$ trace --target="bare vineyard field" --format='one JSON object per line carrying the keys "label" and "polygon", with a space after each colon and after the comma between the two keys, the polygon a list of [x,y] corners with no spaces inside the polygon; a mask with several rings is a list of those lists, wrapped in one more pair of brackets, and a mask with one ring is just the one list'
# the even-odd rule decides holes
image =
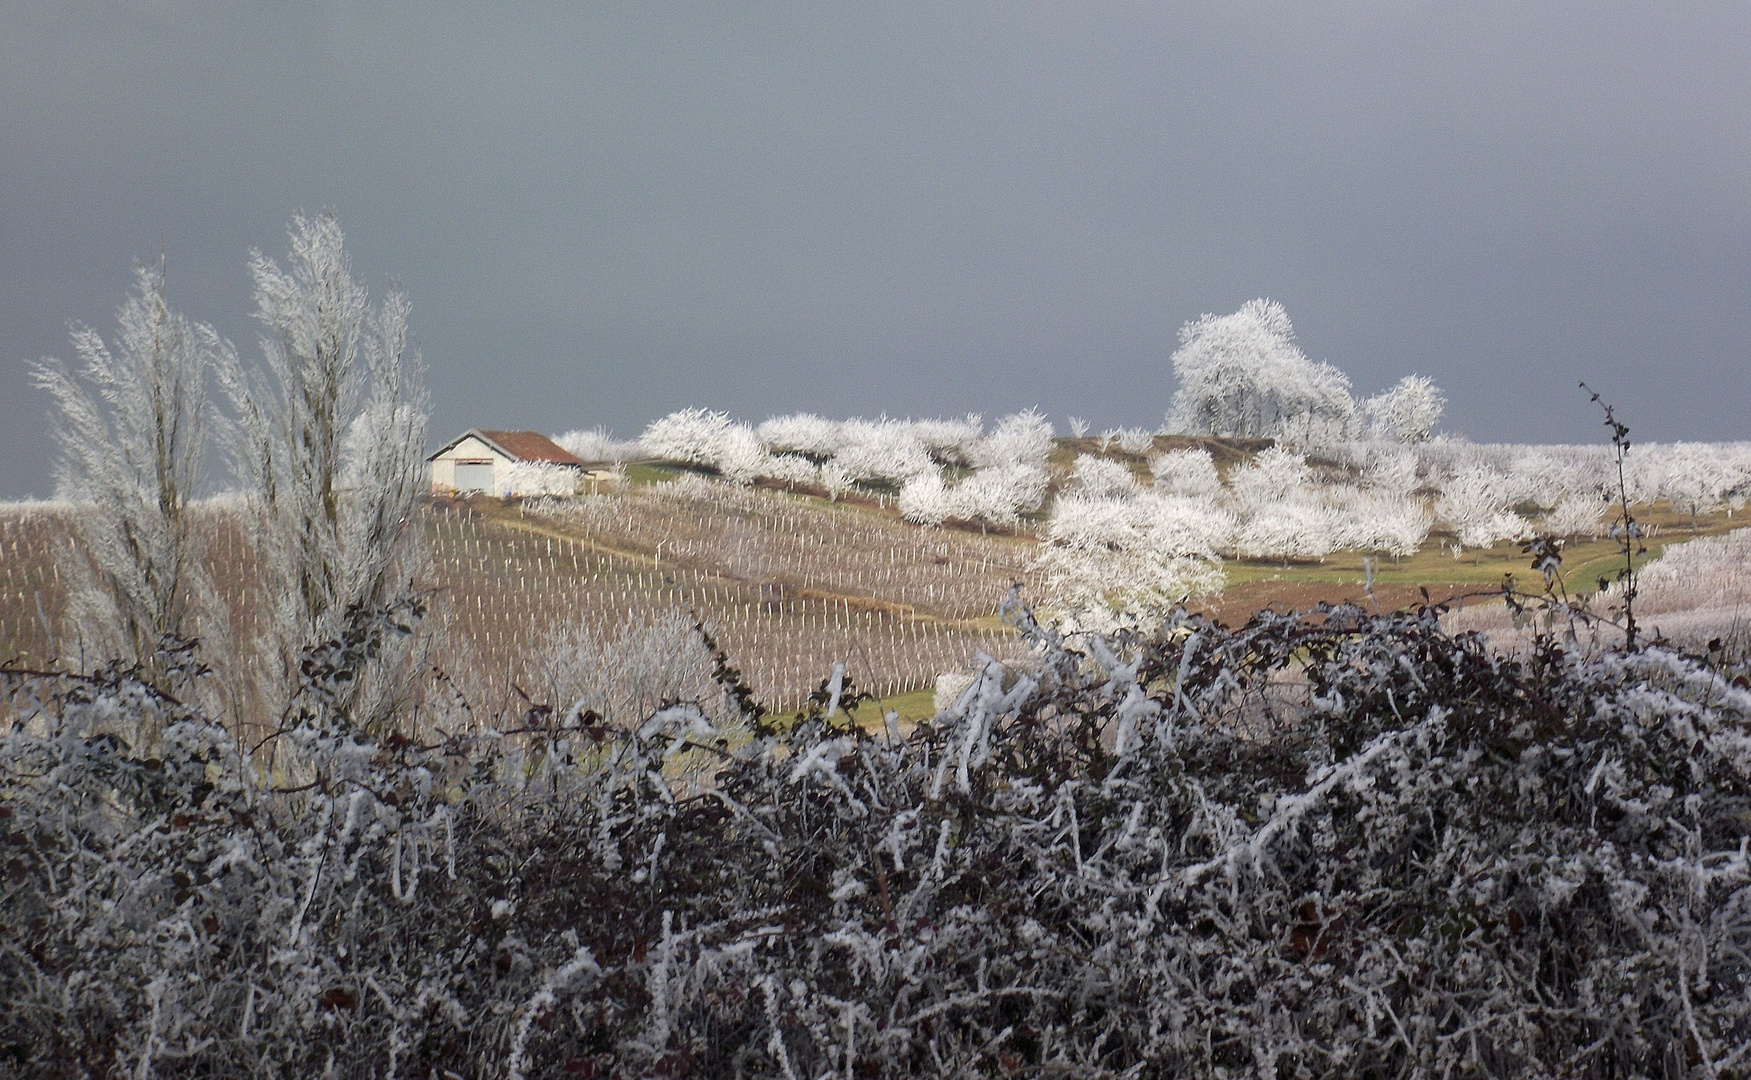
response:
{"label": "bare vineyard field", "polygon": [[[840,661],[860,687],[887,698],[926,689],[942,671],[960,670],[978,650],[1000,655],[1012,650],[1011,636],[994,616],[1008,583],[991,551],[984,553],[985,574],[966,580],[978,557],[959,541],[936,545],[925,562],[912,547],[878,548],[879,529],[855,523],[810,534],[800,516],[782,517],[786,495],[734,492],[763,509],[714,501],[686,506],[644,487],[620,494],[534,508],[509,506],[487,499],[431,505],[424,526],[432,559],[427,575],[437,593],[432,612],[451,637],[466,644],[476,664],[510,682],[527,678],[526,661],[547,631],[574,624],[608,629],[656,610],[677,609],[698,617],[769,706],[791,707],[803,700]],[[992,590],[984,601],[976,599],[981,583]]]}
{"label": "bare vineyard field", "polygon": [[29,506],[0,513],[0,660],[11,659],[29,663],[49,659],[57,650],[51,646],[64,606],[64,592],[57,553],[64,547],[65,532],[61,512],[50,504],[41,507]]}
{"label": "bare vineyard field", "polygon": [[[770,708],[794,708],[841,662],[858,686],[885,698],[917,700],[941,672],[962,669],[976,652],[1005,655],[1015,647],[996,612],[1010,583],[1023,580],[1028,541],[920,530],[874,513],[765,491],[697,490],[691,495],[639,484],[609,494],[530,506],[480,499],[426,504],[418,525],[427,556],[419,586],[431,590],[429,624],[440,644],[433,661],[492,693],[489,710],[504,707],[534,681],[531,663],[551,635],[579,625],[606,631],[672,608],[698,618]],[[72,656],[57,630],[65,601],[60,562],[70,554],[63,510],[46,507],[0,515],[0,657],[47,664]],[[255,585],[249,548],[228,511],[212,510],[202,528],[207,563],[240,639],[247,637]]]}
{"label": "bare vineyard field", "polygon": [[[937,674],[962,669],[978,651],[1004,657],[1016,647],[996,611],[1012,583],[1033,597],[1032,537],[917,528],[878,508],[760,489],[686,481],[629,484],[572,499],[508,503],[488,498],[430,502],[416,523],[427,555],[419,585],[432,591],[428,627],[435,632],[435,663],[490,695],[489,711],[515,707],[518,689],[536,684],[532,664],[552,636],[582,625],[603,633],[672,609],[696,618],[711,632],[770,708],[794,708],[841,662],[859,686],[922,716]],[[34,665],[79,661],[78,643],[65,640],[59,624],[65,603],[66,507],[27,503],[0,511],[0,657]],[[1339,552],[1315,564],[1227,563],[1228,590],[1201,606],[1232,624],[1264,605],[1307,607],[1320,600],[1361,599],[1364,574],[1360,553]],[[1438,600],[1456,591],[1488,589],[1509,572],[1528,577],[1519,545],[1510,542],[1452,559],[1437,542],[1399,564],[1376,563],[1374,603],[1390,607],[1415,602],[1424,587]],[[201,537],[210,574],[227,603],[234,635],[245,641],[257,603],[251,551],[231,509],[207,505]],[[1668,542],[1723,532],[1737,523],[1722,515],[1697,519],[1650,510],[1650,556]],[[1567,567],[1577,585],[1607,571],[1616,555],[1611,541],[1574,544]]]}

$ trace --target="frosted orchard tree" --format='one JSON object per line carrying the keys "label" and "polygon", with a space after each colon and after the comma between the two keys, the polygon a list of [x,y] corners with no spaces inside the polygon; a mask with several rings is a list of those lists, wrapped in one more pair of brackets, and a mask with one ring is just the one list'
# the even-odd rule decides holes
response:
{"label": "frosted orchard tree", "polygon": [[251,512],[254,538],[266,580],[265,659],[280,666],[267,676],[295,683],[297,654],[312,643],[337,636],[349,606],[382,607],[410,573],[407,525],[423,486],[427,404],[418,354],[407,343],[408,300],[397,290],[373,307],[366,289],[353,277],[339,224],[331,213],[294,218],[289,229],[291,248],[286,269],[255,250],[250,258],[262,358],[259,372],[248,372],[227,352],[216,369],[237,416],[227,431],[233,465]]}
{"label": "frosted orchard tree", "polygon": [[1240,522],[1233,545],[1242,557],[1288,559],[1300,557],[1323,559],[1337,544],[1338,514],[1313,491],[1311,469],[1303,456],[1274,446],[1231,474],[1230,486],[1239,510]]}
{"label": "frosted orchard tree", "polygon": [[684,408],[652,422],[640,436],[638,442],[645,452],[656,458],[687,464],[697,464],[715,467],[733,423],[727,414],[700,408]]}
{"label": "frosted orchard tree", "polygon": [[1484,465],[1473,464],[1461,466],[1443,482],[1435,507],[1436,516],[1449,527],[1461,547],[1487,548],[1504,539],[1518,539],[1528,532],[1527,522],[1510,509],[1512,490],[1506,477]]}
{"label": "frosted orchard tree", "polygon": [[1215,502],[1222,491],[1221,480],[1209,451],[1202,447],[1166,451],[1151,459],[1149,464],[1155,488],[1167,494],[1206,499]]}
{"label": "frosted orchard tree", "polygon": [[200,561],[188,514],[207,452],[209,409],[205,383],[216,357],[229,356],[229,347],[208,325],[189,322],[168,304],[164,259],[136,269],[136,291],[118,309],[119,334],[112,349],[95,329],[76,324],[71,335],[78,370],[49,359],[35,365],[34,380],[53,397],[57,412],[58,478],[65,493],[81,506],[74,523],[87,559],[72,561],[68,621],[76,628],[86,654],[150,665],[156,648],[166,635],[181,636],[196,596]]}
{"label": "frosted orchard tree", "polygon": [[1134,487],[1129,494],[1066,494],[1057,498],[1034,566],[1043,576],[1047,601],[1069,628],[1079,631],[1109,632],[1117,627],[1150,627],[1190,596],[1220,593],[1224,580],[1216,550],[1225,522],[1197,502],[1144,492]]}
{"label": "frosted orchard tree", "polygon": [[1179,348],[1171,357],[1178,386],[1166,425],[1172,432],[1236,438],[1279,438],[1303,445],[1319,445],[1346,437],[1354,411],[1347,377],[1333,365],[1309,360],[1295,344],[1293,327],[1282,304],[1262,298],[1246,302],[1237,312],[1222,316],[1207,314],[1182,326]]}
{"label": "frosted orchard tree", "polygon": [[1415,374],[1404,377],[1392,387],[1369,399],[1362,406],[1372,434],[1377,437],[1408,444],[1424,442],[1431,437],[1443,414],[1446,400],[1441,390],[1429,378]]}

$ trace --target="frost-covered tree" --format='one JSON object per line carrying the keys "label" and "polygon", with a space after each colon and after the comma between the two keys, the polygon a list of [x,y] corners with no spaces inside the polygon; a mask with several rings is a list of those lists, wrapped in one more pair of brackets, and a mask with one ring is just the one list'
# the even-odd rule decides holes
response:
{"label": "frost-covered tree", "polygon": [[981,467],[950,489],[952,511],[950,517],[983,524],[1007,527],[1016,525],[1022,515],[1038,510],[1048,489],[1048,478],[1044,468],[1032,465],[1015,463]]}
{"label": "frost-covered tree", "polygon": [[912,422],[912,428],[932,458],[945,465],[961,467],[971,465],[975,446],[983,435],[983,419],[980,414],[970,413],[960,418],[920,420]]}
{"label": "frost-covered tree", "polygon": [[915,476],[937,471],[937,466],[913,425],[884,418],[875,421],[853,420],[840,425],[840,444],[831,461],[848,477],[857,482],[900,484]]}
{"label": "frost-covered tree", "polygon": [[1183,326],[1172,361],[1178,386],[1166,426],[1172,432],[1242,438],[1278,437],[1300,445],[1318,445],[1344,437],[1354,410],[1347,378],[1332,365],[1310,361],[1295,344],[1292,324],[1281,303],[1256,298],[1228,316],[1206,315]]}
{"label": "frost-covered tree", "polygon": [[815,462],[799,454],[768,454],[761,464],[761,476],[790,485],[813,485],[821,482],[821,469]]}
{"label": "frost-covered tree", "polygon": [[1428,441],[1438,425],[1446,404],[1445,396],[1431,379],[1414,374],[1405,377],[1393,386],[1366,401],[1362,408],[1371,432],[1377,437],[1408,444]]}
{"label": "frost-covered tree", "polygon": [[1323,558],[1338,545],[1339,515],[1311,489],[1311,469],[1302,455],[1273,446],[1230,474],[1230,487],[1237,503],[1239,520],[1233,548],[1243,557],[1266,559]]}
{"label": "frost-covered tree", "polygon": [[1393,556],[1395,560],[1414,554],[1420,549],[1433,523],[1433,517],[1422,499],[1400,492],[1375,488],[1358,488],[1345,485],[1328,489],[1325,500],[1337,519],[1335,546],[1354,550],[1379,552]]}
{"label": "frost-covered tree", "polygon": [[1453,532],[1460,546],[1471,548],[1488,548],[1501,540],[1523,537],[1529,530],[1526,521],[1510,509],[1512,488],[1506,476],[1485,466],[1461,467],[1444,481],[1435,508],[1436,515]]}
{"label": "frost-covered tree", "polygon": [[1118,492],[1065,494],[1056,499],[1034,567],[1043,576],[1046,600],[1070,628],[1108,632],[1118,626],[1148,626],[1191,596],[1218,593],[1224,584],[1220,560],[1216,554],[1217,526],[1205,504],[1140,491],[1135,486]]}
{"label": "frost-covered tree", "polygon": [[414,550],[407,542],[412,511],[425,486],[424,449],[428,408],[419,356],[407,341],[408,300],[395,290],[374,306],[365,287],[354,278],[338,221],[328,212],[313,218],[295,217],[290,228],[291,251],[285,269],[257,251],[250,258],[262,358],[259,371],[248,371],[229,353],[216,368],[237,417],[227,430],[231,460],[248,505],[264,580],[263,659],[282,683],[295,677],[299,650],[336,634],[348,609],[380,607],[408,582]]}
{"label": "frost-covered tree", "polygon": [[1054,431],[1049,421],[1039,411],[1031,409],[1005,417],[971,449],[970,464],[977,468],[1015,465],[1038,469],[1044,468],[1054,446]]}
{"label": "frost-covered tree", "polygon": [[1155,487],[1163,493],[1188,497],[1213,499],[1221,493],[1222,487],[1218,472],[1208,449],[1194,448],[1167,451],[1150,460],[1150,468]]}
{"label": "frost-covered tree", "polygon": [[118,309],[119,332],[112,348],[95,329],[77,324],[71,333],[77,368],[50,359],[35,365],[35,382],[52,396],[56,407],[57,475],[65,495],[77,505],[73,523],[84,555],[67,563],[70,582],[68,620],[89,657],[151,664],[161,639],[188,633],[187,619],[199,593],[200,557],[189,515],[208,449],[209,413],[206,381],[216,359],[230,356],[230,348],[210,327],[184,319],[168,303],[164,259],[136,269],[136,291]]}
{"label": "frost-covered tree", "polygon": [[927,526],[938,526],[955,514],[956,503],[941,474],[933,471],[915,476],[907,480],[899,492],[898,505],[902,517],[912,523]]}
{"label": "frost-covered tree", "polygon": [[630,461],[640,456],[641,448],[637,442],[626,442],[617,440],[603,428],[599,427],[591,430],[574,430],[553,436],[554,443],[585,462],[612,462],[616,463]]}
{"label": "frost-covered tree", "polygon": [[725,432],[712,464],[726,479],[735,484],[748,485],[767,472],[770,458],[752,428],[744,424],[732,424]]}
{"label": "frost-covered tree", "polygon": [[662,460],[715,467],[728,434],[734,424],[727,414],[700,408],[684,408],[662,417],[648,425],[638,440],[645,453]]}
{"label": "frost-covered tree", "polygon": [[1669,500],[1674,510],[1689,514],[1694,522],[1700,514],[1715,511],[1740,479],[1717,449],[1707,444],[1679,443],[1660,448],[1663,468],[1661,494]]}
{"label": "frost-covered tree", "polygon": [[1077,457],[1067,487],[1069,491],[1076,494],[1099,498],[1129,495],[1137,491],[1139,485],[1130,468],[1121,462],[1093,455],[1084,454]]}
{"label": "frost-covered tree", "polygon": [[770,452],[799,454],[820,462],[835,453],[841,444],[840,424],[811,413],[804,412],[784,416],[772,417],[760,424],[756,430],[758,437]]}
{"label": "frost-covered tree", "polygon": [[686,408],[667,415],[651,423],[640,436],[639,444],[649,456],[672,462],[700,465],[714,470],[733,483],[746,485],[767,474],[769,457],[764,444],[752,428],[734,421],[725,413],[699,408]]}
{"label": "frost-covered tree", "polygon": [[1540,524],[1539,531],[1547,535],[1559,537],[1596,537],[1603,532],[1603,518],[1611,505],[1598,495],[1585,492],[1574,492],[1562,496]]}
{"label": "frost-covered tree", "polygon": [[1363,486],[1370,490],[1405,497],[1417,489],[1420,481],[1418,460],[1413,453],[1397,448],[1370,446],[1368,457],[1360,469]]}

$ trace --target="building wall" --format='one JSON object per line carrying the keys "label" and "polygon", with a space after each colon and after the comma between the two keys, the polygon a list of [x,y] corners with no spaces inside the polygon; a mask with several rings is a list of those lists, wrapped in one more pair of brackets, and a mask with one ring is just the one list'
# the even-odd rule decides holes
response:
{"label": "building wall", "polygon": [[455,465],[457,460],[492,460],[494,468],[493,494],[505,494],[498,489],[509,482],[511,467],[515,463],[475,437],[469,436],[431,461],[431,486],[433,494],[449,494],[455,491]]}
{"label": "building wall", "polygon": [[456,490],[456,465],[458,461],[491,460],[493,464],[493,482],[489,493],[501,497],[544,495],[570,495],[576,493],[581,473],[580,468],[537,462],[519,462],[505,456],[471,435],[430,461],[432,494],[453,494]]}

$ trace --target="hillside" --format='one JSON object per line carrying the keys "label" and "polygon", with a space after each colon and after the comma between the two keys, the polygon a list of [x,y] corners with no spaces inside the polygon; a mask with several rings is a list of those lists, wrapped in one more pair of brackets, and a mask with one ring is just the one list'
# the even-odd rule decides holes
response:
{"label": "hillside", "polygon": [[[568,627],[614,628],[672,610],[701,621],[769,706],[793,709],[841,662],[855,682],[911,716],[928,715],[931,689],[939,673],[962,670],[976,652],[1007,656],[1018,647],[996,612],[1012,583],[1037,602],[1042,584],[1034,568],[1041,516],[1010,530],[969,527],[922,528],[902,520],[894,500],[878,490],[855,489],[836,502],[818,492],[723,484],[683,468],[645,465],[632,468],[626,480],[568,500],[508,501],[482,497],[426,501],[416,523],[428,557],[417,586],[429,592],[433,663],[474,695],[485,713],[516,712],[547,641]],[[1509,573],[1532,579],[1517,541],[1455,552],[1439,527],[1415,554],[1397,561],[1344,549],[1318,559],[1226,559],[1224,591],[1191,604],[1235,626],[1262,607],[1305,610],[1320,602],[1353,601],[1384,611],[1431,597],[1477,608]],[[0,514],[0,656],[33,663],[78,661],[80,643],[60,637],[67,506],[25,503]],[[251,557],[231,510],[219,502],[202,508],[208,567],[230,607],[233,634],[246,637],[253,614]],[[1735,523],[1728,511],[1693,516],[1658,503],[1642,508],[1651,557],[1669,542],[1723,532]],[[1148,482],[1146,453],[1130,453],[1097,439],[1059,440],[1049,463],[1053,492],[1064,489],[1079,455],[1105,455]],[[1571,540],[1566,551],[1566,579],[1585,589],[1615,564],[1614,541]],[[1259,445],[1156,438],[1147,451],[1207,448],[1225,477],[1256,459]],[[1327,461],[1317,467],[1342,480],[1345,466]]]}

